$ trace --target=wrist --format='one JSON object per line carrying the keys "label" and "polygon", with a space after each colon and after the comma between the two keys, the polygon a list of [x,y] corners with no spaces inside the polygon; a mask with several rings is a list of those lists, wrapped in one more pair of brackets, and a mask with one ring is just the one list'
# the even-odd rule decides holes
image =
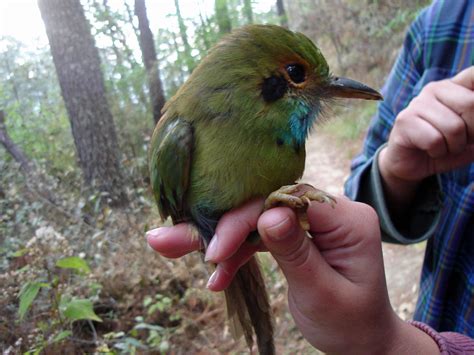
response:
{"label": "wrist", "polygon": [[408,354],[431,354],[435,355],[440,353],[438,345],[432,337],[423,331],[412,325],[398,318],[398,324],[394,333],[394,335],[390,342],[388,342],[389,345],[382,354],[390,355],[401,354],[399,355]]}
{"label": "wrist", "polygon": [[[351,353],[355,354],[374,355],[407,355],[416,354],[425,355],[436,355],[441,353],[436,342],[431,336],[414,326],[402,320],[393,311],[388,320],[375,332],[370,335],[371,341],[364,342],[363,346],[350,345]],[[341,355],[348,353],[346,349],[340,352]],[[339,354],[339,352],[335,352],[331,354]]]}
{"label": "wrist", "polygon": [[409,180],[399,176],[399,175],[392,171],[391,166],[394,165],[387,156],[388,151],[388,147],[384,147],[379,153],[377,157],[377,162],[379,173],[381,177],[383,188],[390,206],[395,210],[399,210],[403,208],[411,202],[415,195],[417,188],[422,180]]}

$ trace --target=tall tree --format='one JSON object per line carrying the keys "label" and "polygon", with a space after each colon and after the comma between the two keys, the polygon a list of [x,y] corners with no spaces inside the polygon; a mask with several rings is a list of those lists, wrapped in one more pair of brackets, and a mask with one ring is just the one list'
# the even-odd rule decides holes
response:
{"label": "tall tree", "polygon": [[243,12],[244,16],[246,19],[248,24],[252,24],[253,22],[253,14],[251,0],[244,0],[243,3]]}
{"label": "tall tree", "polygon": [[108,193],[112,201],[117,204],[125,203],[126,199],[122,174],[120,168],[118,156],[118,142],[112,115],[107,102],[104,82],[100,66],[99,54],[91,34],[91,30],[79,0],[39,0],[38,4],[45,27],[62,94],[68,114],[77,153],[79,164],[82,170],[86,184]]}
{"label": "tall tree", "polygon": [[161,110],[165,103],[165,99],[160,78],[156,51],[153,38],[153,35],[150,29],[146,9],[145,0],[135,0],[135,13],[138,19],[139,27],[139,40],[143,61],[147,72],[150,96],[150,102],[152,109],[153,117],[155,124],[159,121],[161,114]]}
{"label": "tall tree", "polygon": [[175,6],[178,22],[180,34],[183,44],[184,48],[185,62],[190,74],[194,68],[196,64],[191,53],[191,47],[189,44],[187,33],[187,29],[182,16],[180,9],[179,0],[175,0]]}
{"label": "tall tree", "polygon": [[215,0],[215,9],[216,21],[219,29],[219,33],[222,35],[231,31],[232,28],[231,21],[228,8],[227,0]]}
{"label": "tall tree", "polygon": [[276,1],[277,13],[278,14],[280,21],[280,25],[287,28],[288,26],[288,21],[284,5],[283,0],[278,0]]}

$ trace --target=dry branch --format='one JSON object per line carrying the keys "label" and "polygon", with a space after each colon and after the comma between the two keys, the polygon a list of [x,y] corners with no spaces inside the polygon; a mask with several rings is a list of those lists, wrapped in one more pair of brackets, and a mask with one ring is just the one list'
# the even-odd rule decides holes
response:
{"label": "dry branch", "polygon": [[5,123],[5,112],[2,110],[0,110],[0,143],[4,146],[8,153],[12,156],[14,160],[18,162],[23,173],[27,174],[31,173],[35,170],[34,166],[20,147],[12,140],[7,131]]}

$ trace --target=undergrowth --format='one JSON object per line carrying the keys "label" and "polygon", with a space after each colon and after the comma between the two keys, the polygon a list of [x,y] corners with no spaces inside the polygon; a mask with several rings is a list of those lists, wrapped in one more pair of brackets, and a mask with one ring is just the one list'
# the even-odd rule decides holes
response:
{"label": "undergrowth", "polygon": [[[54,195],[53,202],[41,196],[25,179],[13,162],[1,161],[2,173],[0,177],[1,195],[0,254],[0,346],[5,354],[104,353],[108,354],[161,353],[194,353],[204,350],[208,353],[246,352],[244,341],[235,343],[226,324],[225,308],[222,295],[209,292],[205,287],[212,268],[203,264],[201,256],[198,252],[176,260],[162,258],[147,246],[144,236],[146,230],[160,224],[149,189],[142,180],[131,182],[129,190],[130,204],[124,208],[112,209],[100,201],[105,197],[81,190],[80,176],[71,174],[67,177],[47,178],[42,190],[49,189]],[[274,261],[266,254],[262,259],[277,324],[277,338],[289,332],[294,333],[294,349],[307,349],[308,345],[296,330],[286,307],[286,286]]]}

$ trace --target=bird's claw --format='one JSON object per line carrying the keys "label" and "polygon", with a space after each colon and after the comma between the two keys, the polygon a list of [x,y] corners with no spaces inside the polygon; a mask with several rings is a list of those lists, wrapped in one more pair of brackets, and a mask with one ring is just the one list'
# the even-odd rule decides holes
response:
{"label": "bird's claw", "polygon": [[322,203],[329,203],[334,209],[336,202],[335,198],[329,194],[310,185],[301,183],[297,184],[284,186],[270,194],[265,201],[264,211],[277,206],[287,206],[295,210],[300,224],[303,230],[308,231],[310,227],[306,211],[311,204],[312,201],[316,201]]}

